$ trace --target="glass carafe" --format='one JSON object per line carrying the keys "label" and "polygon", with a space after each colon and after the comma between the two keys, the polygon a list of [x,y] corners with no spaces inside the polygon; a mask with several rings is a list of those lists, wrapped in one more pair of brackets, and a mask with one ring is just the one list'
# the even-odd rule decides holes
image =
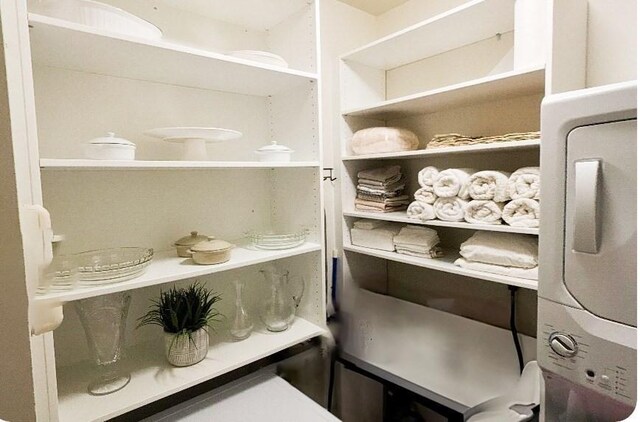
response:
{"label": "glass carafe", "polygon": [[234,282],[236,293],[235,312],[233,320],[230,327],[230,335],[236,340],[243,340],[249,337],[253,328],[253,323],[245,308],[243,298],[244,282],[237,280]]}
{"label": "glass carafe", "polygon": [[99,372],[98,378],[91,382],[88,387],[88,392],[93,395],[106,395],[117,391],[125,387],[129,382],[131,377],[129,373],[122,370],[119,364],[123,355],[126,323],[131,297],[126,293],[118,293],[81,300],[75,302],[78,315],[83,326],[92,358],[98,366]]}
{"label": "glass carafe", "polygon": [[277,332],[287,330],[292,323],[295,317],[295,311],[301,300],[304,289],[304,282],[299,278],[299,282],[290,284],[289,272],[278,273],[273,269],[266,270],[261,270],[268,287],[266,301],[262,307],[261,316],[261,320],[269,331]]}

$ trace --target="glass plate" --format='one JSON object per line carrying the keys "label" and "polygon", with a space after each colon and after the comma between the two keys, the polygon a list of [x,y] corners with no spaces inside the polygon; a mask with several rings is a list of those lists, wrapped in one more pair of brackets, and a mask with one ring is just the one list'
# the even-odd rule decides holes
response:
{"label": "glass plate", "polygon": [[78,275],[79,283],[85,285],[96,285],[114,283],[129,280],[137,277],[141,275],[149,264],[153,257],[153,249],[149,248],[129,247],[121,247],[83,252],[75,255],[78,266]]}
{"label": "glass plate", "polygon": [[307,230],[285,234],[261,233],[249,233],[247,236],[253,245],[257,248],[267,250],[277,250],[294,248],[301,245],[305,242],[307,235]]}

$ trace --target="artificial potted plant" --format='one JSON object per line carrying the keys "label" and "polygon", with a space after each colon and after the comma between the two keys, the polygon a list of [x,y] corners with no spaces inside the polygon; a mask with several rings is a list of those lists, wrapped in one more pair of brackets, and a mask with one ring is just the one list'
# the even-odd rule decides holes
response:
{"label": "artificial potted plant", "polygon": [[209,335],[208,330],[212,322],[216,321],[220,314],[213,305],[222,299],[219,295],[208,290],[202,285],[197,282],[185,288],[172,287],[169,291],[160,292],[160,297],[152,301],[149,311],[138,320],[138,328],[147,325],[158,325],[163,327],[166,359],[174,366],[189,366],[197,363],[205,358],[209,348]]}

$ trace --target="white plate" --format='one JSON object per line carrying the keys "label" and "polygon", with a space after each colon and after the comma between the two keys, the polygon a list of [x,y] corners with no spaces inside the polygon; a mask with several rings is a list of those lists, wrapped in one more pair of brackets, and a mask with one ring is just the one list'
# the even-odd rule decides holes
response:
{"label": "white plate", "polygon": [[161,139],[170,142],[181,142],[187,139],[200,139],[209,142],[217,142],[231,140],[239,138],[243,135],[241,132],[235,130],[219,128],[191,127],[167,127],[165,128],[158,128],[149,130],[144,132],[145,135]]}
{"label": "white plate", "polygon": [[268,52],[264,51],[252,50],[239,50],[237,51],[232,51],[227,54],[233,57],[257,62],[265,64],[287,68],[289,67],[288,63],[281,56]]}

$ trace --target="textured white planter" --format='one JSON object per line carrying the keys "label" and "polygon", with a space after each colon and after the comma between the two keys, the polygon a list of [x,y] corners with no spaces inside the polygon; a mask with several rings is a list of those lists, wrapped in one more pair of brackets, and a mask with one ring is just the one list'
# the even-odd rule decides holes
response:
{"label": "textured white planter", "polygon": [[203,360],[207,354],[209,346],[209,335],[205,327],[192,333],[190,339],[188,335],[179,335],[168,333],[164,333],[165,337],[165,352],[168,362],[175,366],[181,367],[193,365]]}

